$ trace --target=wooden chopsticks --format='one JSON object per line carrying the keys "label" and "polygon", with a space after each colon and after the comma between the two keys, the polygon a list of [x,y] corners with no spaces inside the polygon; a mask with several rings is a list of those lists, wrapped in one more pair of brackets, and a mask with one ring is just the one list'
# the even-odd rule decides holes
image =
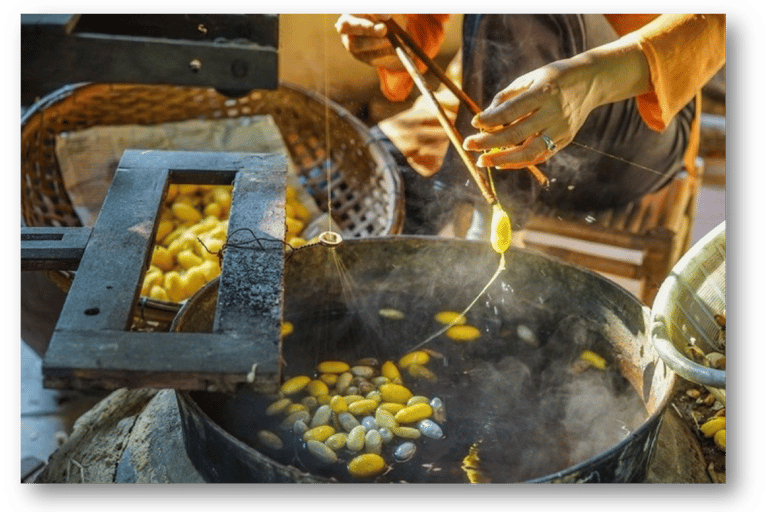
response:
{"label": "wooden chopsticks", "polygon": [[[461,143],[461,137],[445,115],[444,111],[427,87],[426,83],[410,57],[402,50],[403,46],[411,50],[445,86],[476,115],[482,111],[480,107],[460,88],[446,75],[443,71],[393,19],[383,21],[387,27],[387,36],[395,49],[401,61],[423,95],[428,96],[438,112],[438,119],[448,134],[453,144],[486,198],[491,202],[495,202],[495,194],[488,182],[479,172],[466,153]],[[534,165],[529,165],[527,170],[541,186],[546,187],[549,183],[548,178]],[[442,118],[451,126],[446,127]],[[493,197],[493,201],[489,200],[489,195]],[[458,139],[458,147],[456,142],[454,138]],[[483,181],[484,185],[480,183],[479,179]]]}

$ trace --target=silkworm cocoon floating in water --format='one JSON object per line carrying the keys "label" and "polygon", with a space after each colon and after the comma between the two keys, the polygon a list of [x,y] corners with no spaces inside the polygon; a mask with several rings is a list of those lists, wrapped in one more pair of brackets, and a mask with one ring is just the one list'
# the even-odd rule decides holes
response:
{"label": "silkworm cocoon floating in water", "polygon": [[425,366],[417,364],[410,364],[407,368],[408,375],[415,378],[419,379],[423,379],[431,382],[435,382],[438,380],[436,375],[429,369]]}
{"label": "silkworm cocoon floating in water", "polygon": [[387,402],[383,402],[378,406],[394,415],[395,414],[405,407],[405,404],[401,403]]}
{"label": "silkworm cocoon floating in water", "polygon": [[445,406],[443,402],[440,398],[436,397],[430,401],[430,405],[433,411],[433,418],[436,422],[441,423],[445,421],[446,417],[446,413]]}
{"label": "silkworm cocoon floating in water", "polygon": [[334,387],[337,381],[339,376],[336,374],[328,373],[324,373],[319,375],[318,379],[325,383],[329,388]]}
{"label": "silkworm cocoon floating in water", "polygon": [[460,342],[472,341],[480,337],[481,333],[476,327],[469,325],[456,325],[449,328],[446,332],[446,336],[455,341]]}
{"label": "silkworm cocoon floating in water", "polygon": [[327,464],[334,464],[338,459],[336,453],[322,442],[315,440],[307,440],[307,448],[310,453],[321,462]]}
{"label": "silkworm cocoon floating in water", "polygon": [[267,416],[275,416],[283,412],[291,403],[291,398],[282,398],[268,405],[266,411]]}
{"label": "silkworm cocoon floating in water", "polygon": [[382,438],[382,442],[386,444],[390,442],[394,439],[394,435],[390,429],[381,427],[378,430]]}
{"label": "silkworm cocoon floating in water", "polygon": [[435,320],[440,323],[448,325],[448,324],[461,325],[466,324],[466,318],[461,313],[450,311],[444,311],[436,314],[435,316]]}
{"label": "silkworm cocoon floating in water", "polygon": [[442,428],[433,421],[428,419],[423,420],[419,421],[418,426],[419,431],[426,437],[434,439],[441,439],[443,436]]}
{"label": "silkworm cocoon floating in water", "polygon": [[375,386],[380,386],[384,384],[390,383],[391,381],[388,377],[381,375],[382,376],[375,377],[371,379],[371,383]]}
{"label": "silkworm cocoon floating in water", "polygon": [[594,352],[589,350],[585,350],[580,354],[580,359],[586,362],[591,366],[598,369],[606,369],[606,360]]}
{"label": "silkworm cocoon floating in water", "polygon": [[405,404],[413,395],[409,389],[403,386],[396,384],[385,384],[379,387],[379,391],[383,400],[386,402],[391,402]]}
{"label": "silkworm cocoon floating in water", "polygon": [[370,430],[366,433],[364,443],[366,452],[379,454],[381,452],[382,440],[380,433],[376,429]]}
{"label": "silkworm cocoon floating in water", "polygon": [[317,407],[319,403],[316,397],[312,396],[307,396],[303,398],[302,398],[300,403],[307,407],[309,411]]}
{"label": "silkworm cocoon floating in water", "polygon": [[346,363],[342,361],[324,361],[317,365],[317,371],[320,373],[341,374],[349,370],[350,366]]}
{"label": "silkworm cocoon floating in water", "polygon": [[291,428],[295,422],[300,420],[307,424],[310,420],[310,416],[309,412],[305,411],[298,411],[287,416],[283,421],[283,426],[287,428]]}
{"label": "silkworm cocoon floating in water", "polygon": [[714,435],[714,440],[717,446],[723,450],[727,449],[726,448],[726,429],[722,429],[717,431]]}
{"label": "silkworm cocoon floating in water", "polygon": [[310,381],[307,385],[307,391],[310,395],[314,396],[325,395],[329,394],[329,389],[327,385],[319,379],[315,379]]}
{"label": "silkworm cocoon floating in water", "polygon": [[278,450],[282,449],[283,443],[279,436],[272,432],[268,430],[260,430],[257,434],[258,441],[264,446],[271,449]]}
{"label": "silkworm cocoon floating in water", "polygon": [[501,207],[499,203],[493,204],[493,211],[491,225],[491,246],[497,253],[502,254],[508,249],[511,243],[512,235],[511,222],[507,213]]}
{"label": "silkworm cocoon floating in water", "polygon": [[280,334],[282,338],[289,335],[293,332],[294,328],[292,323],[287,321],[285,321],[281,323],[281,330]]}
{"label": "silkworm cocoon floating in water", "polygon": [[304,411],[308,412],[309,408],[305,404],[301,403],[292,403],[285,409],[284,413],[288,415],[298,412]]}
{"label": "silkworm cocoon floating in water", "polygon": [[412,397],[406,402],[406,406],[409,406],[421,403],[429,404],[430,400],[425,396],[420,395],[416,395]]}
{"label": "silkworm cocoon floating in water", "polygon": [[407,354],[400,358],[397,365],[401,368],[405,368],[413,364],[425,365],[430,361],[430,356],[426,352],[418,350]]}
{"label": "silkworm cocoon floating in water", "polygon": [[420,403],[411,406],[407,406],[396,414],[394,419],[400,423],[410,423],[429,418],[432,414],[432,408],[427,404]]}
{"label": "silkworm cocoon floating in water", "polygon": [[314,439],[318,441],[323,442],[329,437],[335,433],[335,429],[329,425],[321,425],[308,430],[303,434],[302,439],[306,441]]}
{"label": "silkworm cocoon floating in water", "polygon": [[[365,399],[365,397],[361,395],[357,394],[347,394],[342,397],[345,402],[346,402],[348,406],[353,403]],[[351,388],[346,388],[349,389]]]}
{"label": "silkworm cocoon floating in water", "polygon": [[342,428],[348,432],[350,432],[356,427],[360,426],[359,422],[351,413],[347,412],[342,412],[337,415],[338,421]]}
{"label": "silkworm cocoon floating in water", "polygon": [[703,435],[707,437],[712,437],[716,432],[725,428],[726,426],[726,417],[717,417],[710,420],[701,425],[700,429]]}
{"label": "silkworm cocoon floating in water", "polygon": [[375,423],[380,427],[386,428],[390,429],[398,426],[398,422],[395,420],[395,416],[391,413],[381,408],[377,408],[375,415]]}
{"label": "silkworm cocoon floating in water", "polygon": [[387,361],[382,364],[381,368],[381,372],[382,376],[387,378],[391,382],[402,379],[401,375],[396,365],[391,361]]}
{"label": "silkworm cocoon floating in water", "polygon": [[378,311],[378,313],[381,317],[394,320],[400,320],[405,317],[404,313],[396,309],[390,308],[383,308]]}
{"label": "silkworm cocoon floating in water", "polygon": [[347,402],[339,395],[334,395],[330,400],[330,406],[333,411],[338,414],[340,413],[347,412],[348,408]]}
{"label": "silkworm cocoon floating in water", "polygon": [[372,413],[378,406],[378,402],[374,401],[376,400],[363,399],[362,400],[358,400],[348,404],[348,411],[355,415],[366,415]]}
{"label": "silkworm cocoon floating in water", "polygon": [[381,403],[382,401],[382,397],[380,391],[376,390],[373,390],[365,396],[366,399],[373,400],[377,402],[377,403]]}
{"label": "silkworm cocoon floating in water", "polygon": [[356,452],[362,450],[364,446],[365,442],[366,429],[362,425],[358,425],[349,431],[346,442],[346,446],[349,451]]}
{"label": "silkworm cocoon floating in water", "polygon": [[360,422],[363,427],[368,431],[372,430],[376,428],[376,422],[374,417],[372,416],[366,416]]}
{"label": "silkworm cocoon floating in water", "polygon": [[294,435],[301,437],[310,429],[305,422],[301,420],[298,420],[294,423],[292,428]]}
{"label": "silkworm cocoon floating in water", "polygon": [[373,378],[376,374],[375,368],[368,366],[360,366],[355,366],[350,368],[350,372],[355,376],[360,377],[367,379]]}
{"label": "silkworm cocoon floating in water", "polygon": [[336,451],[346,446],[347,435],[344,433],[337,433],[330,436],[325,442],[326,446],[327,446],[333,450]]}
{"label": "silkworm cocoon floating in water", "polygon": [[416,445],[412,442],[405,442],[396,447],[393,453],[394,456],[397,461],[402,462],[409,460],[412,458],[416,451]]}
{"label": "silkworm cocoon floating in water", "polygon": [[354,377],[351,373],[347,372],[343,372],[339,377],[336,383],[335,387],[338,392],[343,392],[346,388],[350,386]]}
{"label": "silkworm cocoon floating in water", "polygon": [[312,428],[327,424],[330,420],[332,413],[332,409],[327,405],[322,405],[316,410],[314,415],[311,420],[310,427]]}
{"label": "silkworm cocoon floating in water", "polygon": [[402,426],[391,429],[393,434],[398,437],[406,439],[417,439],[421,437],[421,433],[418,429],[411,427],[403,427]]}
{"label": "silkworm cocoon floating in water", "polygon": [[372,453],[367,453],[354,458],[350,461],[347,468],[350,475],[354,477],[361,478],[373,477],[383,472],[386,468],[386,464],[383,458],[379,455]]}

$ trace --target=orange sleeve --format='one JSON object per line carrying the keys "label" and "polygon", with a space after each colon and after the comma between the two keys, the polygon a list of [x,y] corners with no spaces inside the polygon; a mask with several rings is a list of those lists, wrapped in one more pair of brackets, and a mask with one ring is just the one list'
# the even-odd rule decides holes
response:
{"label": "orange sleeve", "polygon": [[[408,14],[405,29],[428,56],[435,57],[445,37],[444,26],[450,15],[446,14]],[[414,84],[407,71],[393,71],[378,67],[378,72],[382,91],[386,97],[392,101],[401,101],[407,98],[411,91]],[[417,59],[415,59],[421,72],[426,72],[426,66]]]}
{"label": "orange sleeve", "polygon": [[639,112],[648,126],[659,131],[663,130],[674,116],[690,101],[724,64],[726,59],[725,36],[725,15],[705,14],[663,15],[626,36],[635,39],[646,56],[649,65],[652,90],[636,98]]}

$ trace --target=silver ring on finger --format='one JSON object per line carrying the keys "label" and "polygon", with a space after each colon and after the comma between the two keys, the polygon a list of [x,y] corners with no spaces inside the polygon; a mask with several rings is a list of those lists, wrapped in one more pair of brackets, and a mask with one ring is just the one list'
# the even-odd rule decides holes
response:
{"label": "silver ring on finger", "polygon": [[556,148],[557,147],[555,143],[553,142],[551,138],[544,134],[541,134],[540,136],[546,145],[546,147],[549,152],[553,152]]}

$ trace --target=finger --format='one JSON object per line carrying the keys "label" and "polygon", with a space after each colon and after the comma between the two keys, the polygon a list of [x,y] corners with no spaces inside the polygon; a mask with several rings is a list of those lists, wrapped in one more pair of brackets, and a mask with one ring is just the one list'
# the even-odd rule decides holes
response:
{"label": "finger", "polygon": [[526,91],[495,106],[490,106],[485,110],[476,116],[472,124],[477,128],[492,131],[500,126],[513,123],[537,111],[544,104],[546,97],[536,90],[534,91]]}
{"label": "finger", "polygon": [[543,107],[540,111],[517,122],[494,131],[482,132],[470,136],[465,139],[463,145],[466,150],[475,151],[491,150],[495,148],[499,148],[510,147],[520,145],[533,135],[541,132],[546,128],[556,123],[557,120],[553,114]]}
{"label": "finger", "polygon": [[545,161],[558,151],[556,147],[554,151],[549,151],[545,142],[540,136],[535,136],[521,145],[516,147],[492,151],[484,154],[479,157],[476,164],[479,167],[495,167],[501,169],[523,169],[530,165],[535,165]]}
{"label": "finger", "polygon": [[346,14],[340,16],[335,25],[336,30],[339,34],[353,36],[363,36],[383,38],[386,34],[387,30],[385,24],[372,20],[367,17]]}

